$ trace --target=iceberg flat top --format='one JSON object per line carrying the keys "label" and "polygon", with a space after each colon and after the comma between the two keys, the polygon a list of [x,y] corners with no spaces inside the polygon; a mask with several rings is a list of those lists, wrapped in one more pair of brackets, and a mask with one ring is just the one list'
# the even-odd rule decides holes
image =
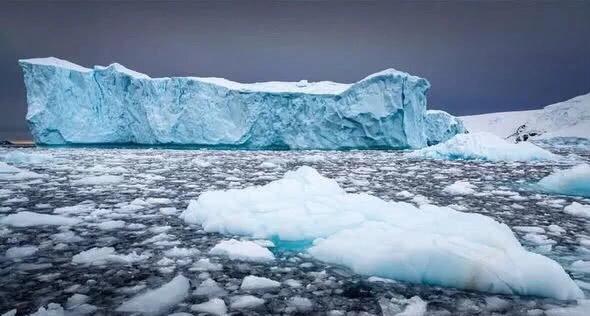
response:
{"label": "iceberg flat top", "polygon": [[[340,83],[329,81],[309,82],[306,80],[302,80],[295,82],[271,81],[267,82],[243,83],[232,81],[224,78],[212,77],[203,77],[189,76],[185,78],[224,87],[231,90],[246,92],[289,93],[322,94],[337,95],[342,93],[355,84],[353,83]],[[44,65],[82,72],[91,72],[93,69],[84,67],[65,60],[54,57],[43,58],[19,59],[20,63]],[[131,70],[118,63],[114,63],[106,67],[95,65],[93,70],[103,70],[112,68],[118,72],[126,74],[137,79],[144,79],[165,80],[170,77],[154,78],[150,78],[148,75]],[[413,81],[424,80],[418,77],[410,74],[390,68],[370,75],[357,82],[360,82],[380,76],[386,76],[391,75],[405,77]]]}

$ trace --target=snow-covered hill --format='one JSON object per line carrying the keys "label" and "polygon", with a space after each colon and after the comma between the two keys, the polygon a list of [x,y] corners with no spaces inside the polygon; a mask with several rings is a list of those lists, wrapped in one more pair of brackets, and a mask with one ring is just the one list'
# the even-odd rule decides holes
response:
{"label": "snow-covered hill", "polygon": [[489,132],[501,137],[519,140],[525,140],[529,138],[538,139],[545,139],[557,137],[573,137],[590,139],[590,93],[562,102],[550,105],[538,110],[491,113],[487,114],[467,116],[460,117],[469,132],[478,132],[482,131]]}

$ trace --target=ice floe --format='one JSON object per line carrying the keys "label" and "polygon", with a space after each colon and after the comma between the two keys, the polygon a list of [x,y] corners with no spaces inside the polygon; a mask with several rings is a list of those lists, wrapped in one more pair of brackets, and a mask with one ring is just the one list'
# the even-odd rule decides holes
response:
{"label": "ice floe", "polygon": [[209,251],[210,255],[225,256],[233,260],[238,260],[258,262],[264,262],[273,261],[275,258],[272,252],[256,243],[251,241],[240,241],[234,239],[226,240],[220,242]]}
{"label": "ice floe", "polygon": [[239,289],[247,291],[250,290],[255,290],[270,289],[280,287],[281,283],[264,277],[260,277],[252,275],[249,275],[244,278]]}
{"label": "ice floe", "polygon": [[142,261],[147,259],[151,256],[145,253],[140,255],[134,252],[127,255],[118,254],[113,247],[103,247],[99,248],[95,247],[85,251],[80,252],[72,257],[72,262],[76,264],[99,265],[103,265],[109,263],[113,263],[130,264],[135,262]]}
{"label": "ice floe", "polygon": [[546,160],[557,160],[558,156],[529,142],[512,143],[487,132],[477,132],[479,133],[459,134],[443,143],[417,150],[407,154],[408,157],[413,158],[448,159],[480,160],[497,161],[523,161]]}
{"label": "ice floe", "polygon": [[[487,216],[456,211],[450,208],[424,204],[418,207],[402,202],[387,202],[371,195],[346,193],[335,181],[322,176],[314,168],[302,167],[295,171],[287,172],[283,178],[263,186],[250,187],[240,190],[213,191],[202,193],[196,202],[192,200],[182,216],[187,223],[201,224],[206,231],[294,241],[314,241],[308,252],[316,258],[327,262],[348,266],[358,273],[417,283],[422,283],[497,293],[531,295],[568,299],[583,298],[583,293],[558,263],[544,256],[530,252],[523,248],[509,228]],[[222,242],[213,248],[210,254],[222,254],[240,258],[266,249],[253,242],[232,240]],[[243,243],[249,243],[254,249],[246,251]]]}
{"label": "ice floe", "polygon": [[27,211],[24,211],[12,214],[7,216],[0,218],[0,223],[3,224],[18,227],[22,227],[39,226],[46,225],[69,226],[78,224],[80,221],[79,219],[58,215],[54,215],[44,214]]}
{"label": "ice floe", "polygon": [[581,164],[566,170],[559,170],[543,178],[538,182],[538,186],[544,191],[558,194],[579,196],[590,197],[590,165],[586,164]]}
{"label": "ice floe", "polygon": [[140,294],[125,302],[115,310],[121,312],[138,312],[144,315],[159,315],[175,305],[181,302],[188,296],[188,292],[190,288],[190,281],[182,275],[178,275],[167,283],[155,289],[149,290],[145,293]]}

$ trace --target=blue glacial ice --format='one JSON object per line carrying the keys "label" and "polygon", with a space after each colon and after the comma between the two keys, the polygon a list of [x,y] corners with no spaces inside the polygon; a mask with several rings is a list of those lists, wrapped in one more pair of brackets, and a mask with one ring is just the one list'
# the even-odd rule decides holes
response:
{"label": "blue glacial ice", "polygon": [[462,121],[446,112],[439,110],[427,110],[425,121],[426,121],[425,128],[428,146],[433,145],[450,140],[454,135],[465,133],[466,131]]}
{"label": "blue glacial ice", "polygon": [[424,204],[419,207],[403,202],[385,201],[372,195],[347,193],[336,181],[322,176],[313,168],[301,167],[295,171],[287,172],[283,178],[261,186],[204,192],[196,200],[192,200],[181,216],[187,224],[200,224],[205,231],[291,241],[310,241],[308,253],[319,260],[347,266],[358,273],[411,282],[506,294],[534,295],[562,299],[578,299],[585,295],[558,263],[544,256],[527,251],[518,241],[509,227],[481,214],[460,212],[447,207]]}
{"label": "blue glacial ice", "polygon": [[244,84],[218,78],[179,77],[155,78],[130,70],[116,63],[107,67],[97,66],[91,69],[55,58],[20,59],[27,91],[28,109],[27,120],[36,143],[53,145],[76,144],[140,144],[193,145],[247,148],[336,149],[343,148],[419,148],[448,139],[457,133],[465,132],[463,126],[453,117],[443,112],[426,112],[426,93],[430,86],[427,80],[391,69],[378,72],[352,84],[328,82],[271,82]]}
{"label": "blue glacial ice", "polygon": [[567,195],[590,197],[590,165],[586,164],[580,164],[569,169],[556,171],[540,180],[537,185],[541,190],[546,192]]}
{"label": "blue glacial ice", "polygon": [[514,143],[514,142],[505,140],[493,134],[486,132],[475,132],[477,133],[458,134],[446,141],[430,147],[424,148],[409,153],[405,156],[412,158],[442,159],[457,160],[476,160],[499,161],[528,161],[551,160],[559,160],[558,156],[546,150],[531,143],[527,142]]}

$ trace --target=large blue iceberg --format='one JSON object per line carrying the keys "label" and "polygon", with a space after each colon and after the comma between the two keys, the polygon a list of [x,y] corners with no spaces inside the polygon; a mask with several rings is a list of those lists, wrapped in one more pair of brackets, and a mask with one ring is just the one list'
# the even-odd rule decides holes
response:
{"label": "large blue iceberg", "polygon": [[464,128],[453,116],[444,114],[428,115],[426,109],[426,93],[430,86],[427,80],[391,69],[373,74],[353,84],[345,84],[330,82],[271,82],[244,84],[218,78],[179,77],[155,78],[130,70],[116,63],[107,67],[97,66],[91,69],[52,57],[21,60],[27,92],[28,108],[27,120],[36,143],[51,145],[80,144],[126,144],[214,146],[244,148],[336,149],[349,148],[419,148],[446,140],[458,133],[464,132]]}

